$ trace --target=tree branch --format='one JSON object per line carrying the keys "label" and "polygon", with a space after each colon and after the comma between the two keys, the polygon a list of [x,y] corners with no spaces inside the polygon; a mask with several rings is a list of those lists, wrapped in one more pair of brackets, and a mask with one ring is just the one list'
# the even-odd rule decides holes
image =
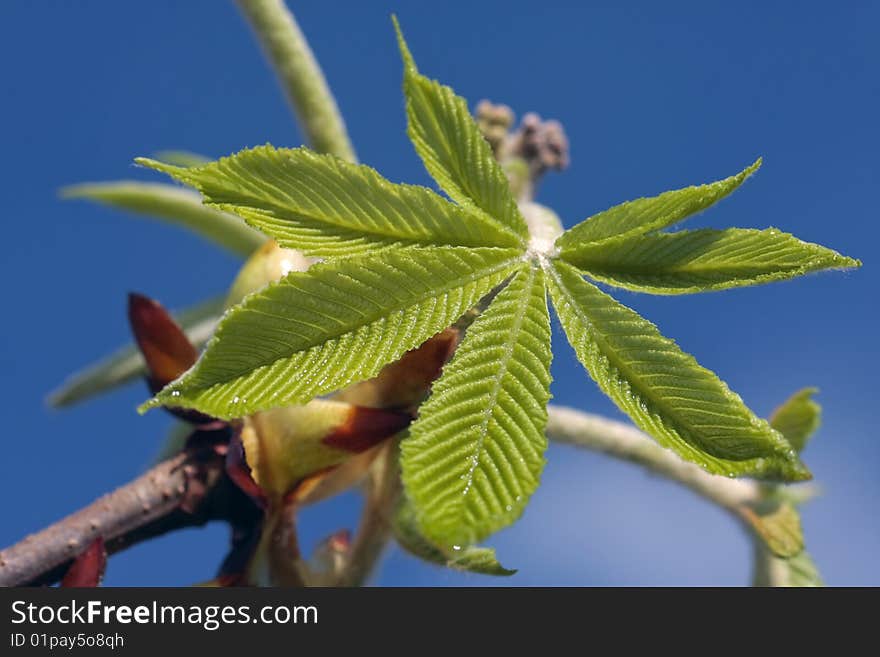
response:
{"label": "tree branch", "polygon": [[[159,464],[131,482],[106,495],[81,510],[0,552],[0,586],[51,584],[61,578],[72,560],[99,535],[103,537],[110,553],[183,527],[200,526],[212,520],[224,520],[236,527],[245,527],[261,518],[261,513],[225,474],[225,456],[211,445],[193,447]],[[554,441],[592,449],[637,464],[678,483],[729,512],[759,542],[754,523],[754,507],[764,499],[761,484],[748,480],[737,480],[710,474],[662,447],[633,426],[570,408],[550,405],[547,434]],[[389,444],[373,463],[366,487],[367,498],[360,528],[336,585],[359,586],[368,579],[390,537],[390,512],[401,490],[395,445]]]}
{"label": "tree branch", "polygon": [[103,536],[110,554],[132,545],[184,527],[199,526],[215,519],[227,520],[234,525],[241,523],[254,513],[250,503],[225,476],[224,457],[210,445],[189,449],[155,466],[134,480],[97,500],[88,506],[0,552],[0,586],[18,586],[53,583],[63,575],[70,562],[98,536]]}
{"label": "tree branch", "polygon": [[240,9],[252,27],[265,54],[278,76],[286,97],[302,128],[306,142],[317,151],[330,153],[351,162],[356,162],[357,158],[336,103],[320,67],[294,17],[282,0],[236,0]]}
{"label": "tree branch", "polygon": [[548,409],[549,413],[547,429],[548,437],[555,441],[584,447],[635,463],[682,485],[704,498],[731,512],[737,519],[749,526],[743,511],[748,505],[758,503],[762,498],[760,485],[756,481],[735,479],[709,474],[698,466],[683,460],[673,452],[662,447],[638,429],[626,424],[566,407],[550,405]]}

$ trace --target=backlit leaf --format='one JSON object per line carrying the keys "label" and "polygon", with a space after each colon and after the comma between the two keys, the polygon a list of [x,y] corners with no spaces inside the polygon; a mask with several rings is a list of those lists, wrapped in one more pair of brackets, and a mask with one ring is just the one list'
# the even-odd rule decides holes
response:
{"label": "backlit leaf", "polygon": [[717,290],[772,282],[793,278],[814,271],[860,266],[859,262],[819,245],[803,242],[791,235],[774,229],[752,230],[734,228],[725,230],[710,229],[638,236],[629,239],[582,247],[566,254],[564,258],[592,278],[619,287],[656,294],[678,294]]}
{"label": "backlit leaf", "polygon": [[420,407],[420,415],[401,444],[401,469],[406,492],[413,504],[418,524],[429,540],[444,546],[469,546],[517,519],[537,486],[544,465],[546,405],[549,398],[550,332],[542,270],[525,265],[470,328],[453,358],[433,388],[430,398]]}
{"label": "backlit leaf", "polygon": [[467,103],[450,88],[419,74],[395,17],[394,22],[404,66],[404,92],[407,100],[408,134],[428,171],[446,193],[459,204],[478,208],[522,239],[528,235],[526,224],[510,191],[507,179],[501,167],[496,161],[489,146],[468,110]]}
{"label": "backlit leaf", "polygon": [[202,155],[188,151],[182,150],[166,150],[159,151],[154,154],[155,159],[168,164],[184,167],[200,166],[208,163],[212,159]]}
{"label": "backlit leaf", "polygon": [[420,532],[415,520],[415,514],[411,503],[404,498],[399,505],[392,524],[395,538],[400,546],[409,553],[425,561],[448,567],[455,570],[498,576],[511,576],[517,571],[504,568],[497,559],[494,549],[475,546],[466,546],[455,549],[441,547],[433,543]]}
{"label": "backlit leaf", "polygon": [[790,444],[764,420],[755,416],[715,374],[699,365],[693,357],[681,351],[673,341],[661,335],[655,326],[582,279],[578,271],[566,263],[556,262],[548,276],[553,302],[569,340],[581,362],[603,391],[641,428],[665,446],[713,473],[799,480],[809,478],[809,473],[799,460]]}
{"label": "backlit leaf", "polygon": [[821,423],[821,406],[811,398],[819,391],[815,388],[804,388],[793,395],[774,411],[770,418],[770,423],[773,428],[782,433],[798,452],[802,451],[811,435],[818,429]]}
{"label": "backlit leaf", "polygon": [[306,272],[292,272],[278,282],[247,297],[242,304],[227,313],[203,356],[187,374],[164,389],[142,408],[163,405],[194,408],[212,416],[228,419],[275,407],[299,403],[376,375],[385,366],[451,324],[491,289],[503,281],[517,263],[517,250],[484,248],[413,248],[384,251],[371,256],[347,258],[313,266]]}
{"label": "backlit leaf", "polygon": [[262,146],[240,152],[200,167],[180,168],[145,159],[137,159],[139,163],[161,171],[199,190],[208,204],[244,217],[250,225],[272,237],[283,247],[298,249],[311,256],[346,256],[375,252],[378,248],[411,245],[490,246],[517,246],[517,239],[495,222],[477,213],[470,213],[423,187],[391,183],[369,167],[349,163],[330,155],[317,154],[307,149],[276,149],[270,146]]}
{"label": "backlit leaf", "polygon": [[760,159],[737,175],[713,183],[666,192],[655,197],[637,199],[620,204],[593,216],[570,229],[559,238],[556,243],[565,259],[577,259],[580,248],[587,248],[592,244],[613,238],[623,239],[661,229],[676,223],[711,206],[738,188],[762,163]]}

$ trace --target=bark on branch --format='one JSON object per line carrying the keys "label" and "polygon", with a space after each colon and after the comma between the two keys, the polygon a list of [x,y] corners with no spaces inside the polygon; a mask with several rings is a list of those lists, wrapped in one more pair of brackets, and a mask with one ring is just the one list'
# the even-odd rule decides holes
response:
{"label": "bark on branch", "polygon": [[242,524],[253,514],[252,505],[225,476],[224,457],[210,445],[187,450],[155,466],[131,482],[100,498],[88,506],[0,552],[0,586],[19,586],[49,584],[60,579],[73,559],[97,537],[102,536],[110,553],[119,551],[139,542],[185,527],[199,526],[216,519],[228,520],[233,526]]}

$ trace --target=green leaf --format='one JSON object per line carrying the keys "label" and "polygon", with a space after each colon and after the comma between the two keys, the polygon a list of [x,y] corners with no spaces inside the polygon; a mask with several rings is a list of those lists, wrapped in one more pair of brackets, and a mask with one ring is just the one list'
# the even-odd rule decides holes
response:
{"label": "green leaf", "polygon": [[78,184],[61,189],[61,197],[93,200],[112,207],[165,220],[169,223],[179,225],[240,256],[247,256],[265,241],[265,237],[235,216],[203,205],[197,194],[171,185],[130,181]]}
{"label": "green leaf", "polygon": [[183,150],[167,150],[163,151],[159,151],[154,154],[155,159],[168,164],[183,167],[191,167],[204,165],[211,161],[211,159],[202,155]]}
{"label": "green leaf", "polygon": [[315,265],[306,272],[292,272],[276,283],[248,296],[241,305],[227,312],[201,359],[182,377],[165,388],[141,409],[164,405],[193,408],[215,417],[229,419],[276,407],[306,402],[316,396],[377,375],[380,369],[452,323],[489,291],[503,281],[519,261],[519,251],[510,249],[444,247],[386,250],[374,255],[348,258]]}
{"label": "green leaf", "polygon": [[141,158],[136,162],[161,171],[200,190],[208,204],[244,217],[250,225],[276,239],[281,246],[298,249],[315,256],[348,256],[375,252],[377,248],[414,245],[485,246],[517,246],[517,239],[485,216],[469,213],[424,187],[391,183],[367,166],[351,164],[330,155],[321,155],[306,149],[275,149],[269,145],[242,151],[201,167],[179,168]]}
{"label": "green leaf", "polygon": [[800,553],[804,548],[804,541],[799,513],[792,504],[771,497],[745,506],[740,509],[740,514],[769,550],[778,557],[789,558]]}
{"label": "green leaf", "polygon": [[795,587],[822,587],[824,585],[817,567],[812,558],[805,550],[787,561],[789,573],[788,578],[788,585]]}
{"label": "green leaf", "polygon": [[556,262],[548,275],[553,302],[569,340],[581,362],[603,391],[642,429],[651,435],[661,444],[712,473],[798,480],[810,477],[788,442],[765,421],[755,416],[715,374],[699,365],[692,356],[681,351],[675,343],[661,335],[655,326],[582,279],[576,269],[563,262]]}
{"label": "green leaf", "polygon": [[666,192],[655,197],[638,199],[620,204],[593,216],[570,229],[555,242],[564,258],[576,261],[580,250],[596,243],[612,239],[625,239],[667,227],[709,207],[734,191],[761,165],[761,158],[737,175],[713,183]]}
{"label": "green leaf", "polygon": [[465,546],[480,540],[517,519],[539,483],[547,441],[544,434],[549,396],[550,332],[542,270],[525,265],[470,328],[452,360],[434,386],[430,398],[420,407],[420,415],[401,444],[402,477],[407,495],[414,505],[418,524],[427,538],[443,546]]}
{"label": "green leaf", "polygon": [[779,407],[774,411],[770,418],[771,426],[785,436],[788,441],[798,452],[802,451],[811,435],[818,429],[821,423],[821,406],[811,398],[819,391],[815,388],[805,388],[795,393]]}
{"label": "green leaf", "polygon": [[563,254],[563,258],[596,280],[627,289],[658,294],[678,294],[726,289],[789,279],[814,271],[861,266],[859,262],[819,245],[803,242],[791,235],[772,228],[764,230],[733,229],[721,230],[710,229],[638,236],[625,240],[584,246]]}
{"label": "green leaf", "polygon": [[415,512],[410,502],[403,498],[393,519],[393,531],[398,544],[409,553],[425,561],[445,566],[456,570],[496,576],[510,576],[518,571],[504,568],[498,561],[494,549],[482,547],[470,546],[461,547],[457,550],[440,547],[421,534],[415,520]]}
{"label": "green leaf", "polygon": [[802,551],[794,557],[787,559],[776,556],[760,544],[756,546],[756,560],[753,581],[753,586],[764,587],[823,587],[824,585],[817,567],[812,558],[806,550]]}
{"label": "green leaf", "polygon": [[523,240],[528,236],[527,226],[510,191],[506,176],[468,110],[467,103],[450,88],[419,74],[395,17],[394,24],[404,65],[404,89],[408,121],[408,134],[428,171],[444,191],[460,205],[478,208]]}
{"label": "green leaf", "polygon": [[[73,405],[123,385],[146,374],[146,367],[142,355],[135,344],[130,344],[73,375],[48,397],[49,406],[59,408]],[[211,336],[224,308],[224,297],[218,297],[201,303],[189,309],[173,314],[175,318],[194,345],[199,348],[205,344]]]}

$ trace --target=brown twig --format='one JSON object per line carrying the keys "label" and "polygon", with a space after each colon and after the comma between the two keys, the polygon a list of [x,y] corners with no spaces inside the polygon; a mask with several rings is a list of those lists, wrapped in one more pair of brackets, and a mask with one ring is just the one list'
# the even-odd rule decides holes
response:
{"label": "brown twig", "polygon": [[243,526],[257,518],[256,508],[225,475],[223,453],[210,444],[193,447],[155,466],[142,475],[82,509],[0,552],[0,586],[20,586],[50,584],[63,576],[71,561],[97,537],[103,537],[109,553],[114,553],[138,543],[184,527],[199,526],[216,519],[227,520],[234,528]]}

